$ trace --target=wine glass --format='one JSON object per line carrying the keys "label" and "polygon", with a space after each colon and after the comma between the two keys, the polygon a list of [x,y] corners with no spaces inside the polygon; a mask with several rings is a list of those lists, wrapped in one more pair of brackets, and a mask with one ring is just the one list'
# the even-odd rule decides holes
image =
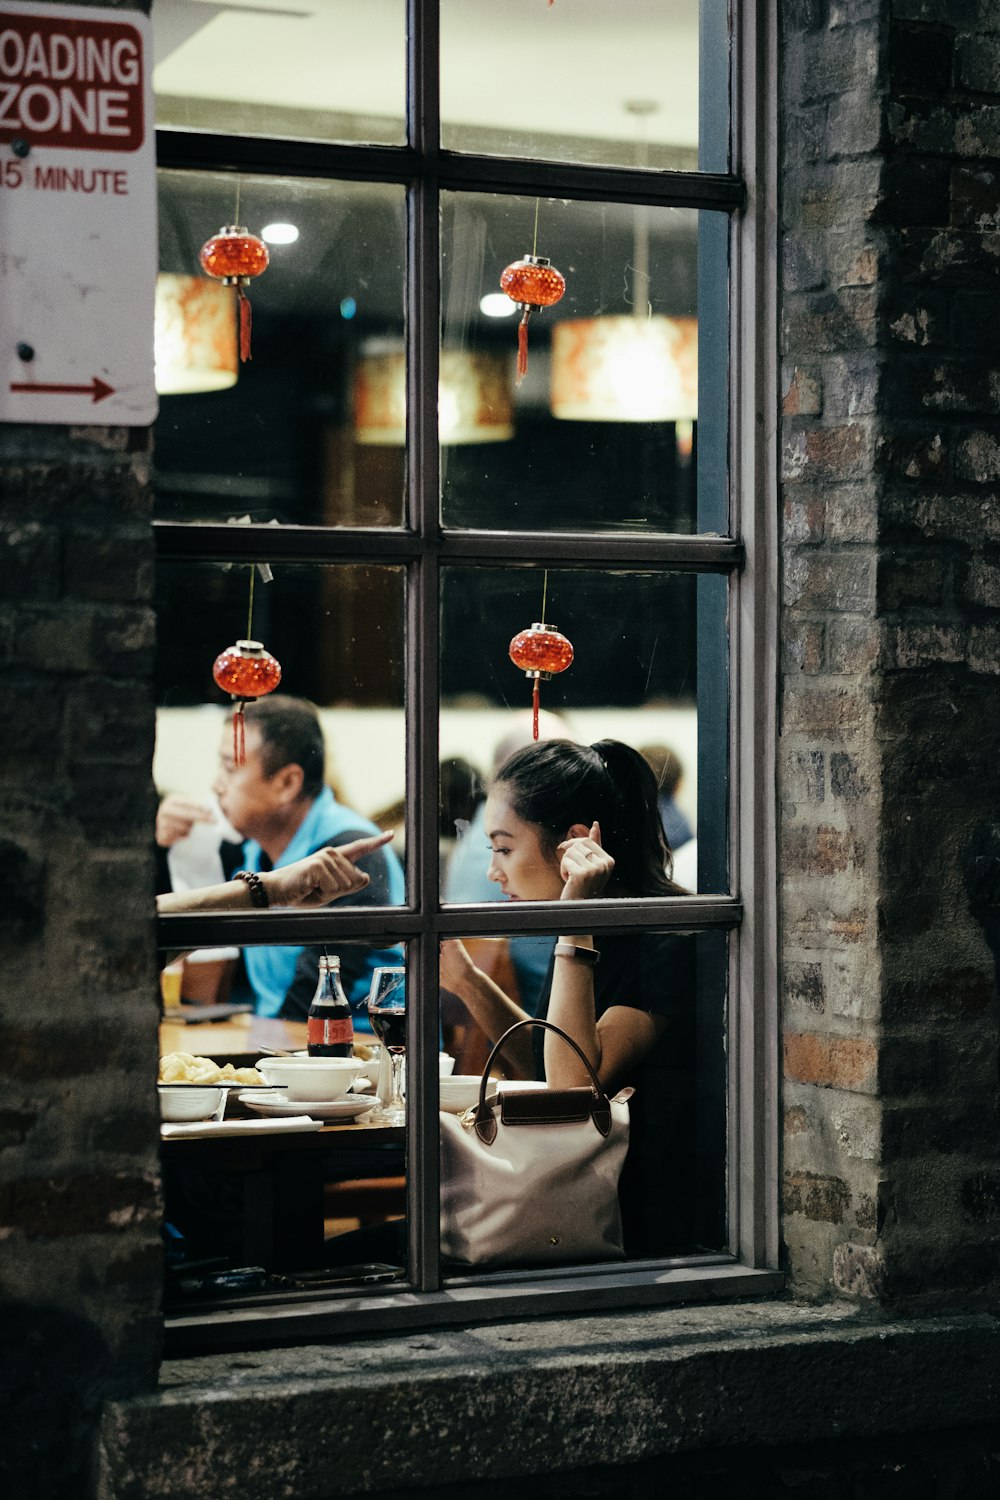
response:
{"label": "wine glass", "polygon": [[401,1126],[406,1124],[405,1106],[401,1090],[401,1073],[406,1044],[406,994],[405,967],[377,967],[373,974],[368,997],[368,1013],[374,1034],[389,1054],[392,1072],[391,1098],[368,1115],[367,1120],[373,1124]]}

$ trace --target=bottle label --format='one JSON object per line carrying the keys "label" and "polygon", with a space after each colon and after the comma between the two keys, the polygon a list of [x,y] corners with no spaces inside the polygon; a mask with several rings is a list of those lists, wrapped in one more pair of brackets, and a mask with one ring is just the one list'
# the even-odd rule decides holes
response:
{"label": "bottle label", "polygon": [[341,1017],[327,1018],[319,1016],[309,1016],[307,1023],[307,1047],[350,1044],[353,1040],[353,1024],[350,1017]]}

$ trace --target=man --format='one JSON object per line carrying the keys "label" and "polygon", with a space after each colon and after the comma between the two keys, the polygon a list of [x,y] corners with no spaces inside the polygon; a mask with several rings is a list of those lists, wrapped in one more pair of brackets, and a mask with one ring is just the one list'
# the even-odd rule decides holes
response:
{"label": "man", "polygon": [[[325,748],[318,713],[309,702],[278,694],[245,706],[245,764],[234,763],[231,730],[227,723],[220,746],[220,769],[212,787],[224,817],[244,837],[240,862],[244,870],[258,874],[287,866],[327,846],[340,846],[381,832],[367,819],[338,803],[324,782]],[[317,982],[318,949],[290,947],[246,947],[242,958],[258,1015],[304,1019]],[[339,904],[396,905],[404,901],[403,869],[392,852],[379,846],[358,860],[358,867],[369,877],[366,886]],[[372,951],[361,945],[348,944],[340,949],[342,979],[349,999],[355,1007],[364,1001],[375,966],[400,962],[398,949]],[[196,823],[213,821],[210,810],[178,798],[166,798],[157,817],[157,842],[163,849],[190,833]]]}

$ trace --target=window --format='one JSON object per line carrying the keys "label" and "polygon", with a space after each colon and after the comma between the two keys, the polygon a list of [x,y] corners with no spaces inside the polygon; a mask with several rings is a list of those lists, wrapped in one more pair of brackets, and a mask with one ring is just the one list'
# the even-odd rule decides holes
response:
{"label": "window", "polygon": [[[216,750],[224,702],[209,680],[212,657],[242,633],[252,577],[256,633],[283,662],[282,690],[318,703],[343,801],[399,833],[406,883],[376,906],[160,918],[161,946],[392,953],[408,970],[405,1280],[252,1297],[269,1336],[340,1329],[578,1306],[734,1293],[775,1265],[773,991],[770,550],[769,441],[759,418],[773,389],[770,266],[764,243],[767,69],[749,65],[760,41],[742,8],[732,38],[722,1],[619,0],[615,5],[455,0],[401,2],[220,11],[159,0],[154,8],[161,173],[161,279],[196,274],[198,245],[225,222],[274,225],[270,270],[248,289],[254,308],[252,360],[210,390],[165,386],[155,440],[160,623],[158,787],[195,792]],[[685,806],[698,833],[686,896],[600,898],[581,919],[598,943],[632,934],[686,935],[697,985],[670,1065],[654,1085],[673,1100],[670,1147],[646,1179],[647,1198],[677,1207],[624,1263],[478,1275],[450,1271],[438,1257],[438,1056],[443,1028],[456,1023],[439,991],[439,943],[457,936],[490,962],[524,941],[551,947],[555,915],[547,902],[514,904],[448,888],[456,825],[475,825],[474,781],[532,688],[506,658],[511,635],[548,615],[575,643],[573,669],[542,686],[542,707],[564,712],[570,738],[672,744],[686,764]],[[536,249],[567,277],[563,302],[528,319],[527,373],[513,385],[517,317],[488,317],[503,266]],[[225,1336],[226,1319],[207,1305],[177,1311],[173,1337]],[[659,392],[656,342],[671,348],[670,392]]]}

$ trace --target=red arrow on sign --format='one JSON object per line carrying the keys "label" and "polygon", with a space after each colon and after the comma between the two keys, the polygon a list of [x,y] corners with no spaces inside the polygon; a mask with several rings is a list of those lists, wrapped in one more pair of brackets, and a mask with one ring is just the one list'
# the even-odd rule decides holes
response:
{"label": "red arrow on sign", "polygon": [[10,391],[20,393],[57,394],[90,394],[94,405],[114,393],[114,389],[95,375],[89,384],[83,385],[59,384],[11,383]]}

